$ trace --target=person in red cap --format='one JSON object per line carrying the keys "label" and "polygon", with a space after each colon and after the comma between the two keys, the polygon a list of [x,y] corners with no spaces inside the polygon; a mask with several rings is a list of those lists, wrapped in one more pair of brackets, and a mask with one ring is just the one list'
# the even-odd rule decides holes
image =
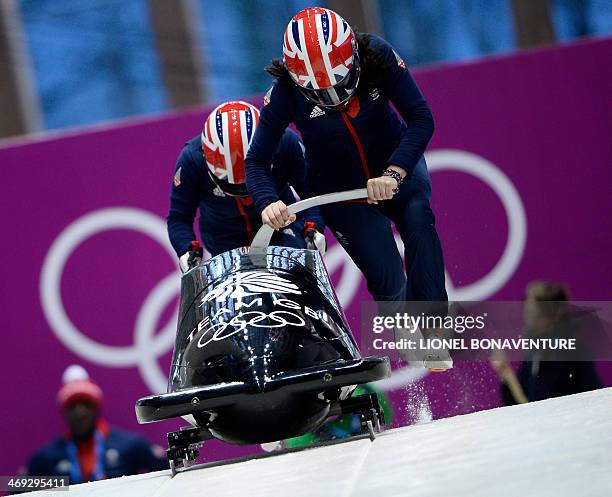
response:
{"label": "person in red cap", "polygon": [[100,416],[103,398],[102,390],[89,377],[85,369],[77,365],[67,367],[63,375],[63,384],[58,393],[57,400],[62,410],[68,429],[67,433],[38,451],[31,457],[27,466],[27,474],[34,476],[68,476],[72,484],[134,474],[142,472],[162,470],[168,468],[168,463],[162,448],[151,444],[140,435],[124,432],[109,426]]}

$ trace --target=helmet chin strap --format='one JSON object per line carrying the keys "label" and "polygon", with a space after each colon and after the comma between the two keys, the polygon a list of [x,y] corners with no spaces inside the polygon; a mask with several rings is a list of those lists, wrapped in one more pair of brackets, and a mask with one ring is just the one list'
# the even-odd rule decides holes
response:
{"label": "helmet chin strap", "polygon": [[249,197],[248,193],[242,194],[234,193],[230,191],[228,186],[226,186],[230,183],[220,179],[213,174],[209,168],[208,173],[214,184],[225,194],[233,197],[244,198]]}

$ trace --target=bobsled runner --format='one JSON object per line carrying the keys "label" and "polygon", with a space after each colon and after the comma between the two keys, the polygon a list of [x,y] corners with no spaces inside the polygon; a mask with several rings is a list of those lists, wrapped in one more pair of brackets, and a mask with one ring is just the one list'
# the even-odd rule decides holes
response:
{"label": "bobsled runner", "polygon": [[[138,399],[135,413],[140,424],[180,417],[187,419],[191,425],[168,435],[168,457],[173,475],[180,466],[186,467],[197,458],[199,449],[205,440],[214,438],[232,444],[260,444],[294,437],[316,430],[331,417],[352,413],[358,415],[372,439],[384,423],[384,416],[376,394],[352,395],[355,386],[388,377],[391,369],[387,358],[361,356],[337,298],[322,258],[317,250],[269,246],[273,231],[264,224],[249,247],[232,250],[200,263],[182,276],[178,326],[167,392]],[[363,189],[311,198],[289,206],[291,213],[325,203],[365,197],[367,192]]]}

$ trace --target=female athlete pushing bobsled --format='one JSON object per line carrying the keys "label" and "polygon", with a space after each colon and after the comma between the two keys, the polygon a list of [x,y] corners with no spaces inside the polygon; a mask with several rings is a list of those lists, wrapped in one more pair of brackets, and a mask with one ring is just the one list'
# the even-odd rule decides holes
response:
{"label": "female athlete pushing bobsled", "polygon": [[[249,192],[262,215],[262,221],[275,229],[281,229],[294,220],[275,189],[269,166],[276,147],[287,126],[293,122],[301,133],[310,167],[307,182],[311,194],[322,194],[367,186],[368,202],[348,202],[320,207],[326,223],[365,276],[369,292],[378,301],[428,300],[447,301],[441,245],[435,227],[435,219],[429,204],[431,184],[423,154],[434,129],[433,118],[427,104],[401,58],[387,42],[380,37],[354,32],[343,18],[329,9],[307,8],[295,15],[284,33],[283,60],[274,60],[267,70],[276,80],[264,98],[260,121],[246,159],[246,179]],[[391,229],[391,221],[396,225],[405,246],[406,275]],[[391,102],[403,119],[403,123],[392,108]]]}

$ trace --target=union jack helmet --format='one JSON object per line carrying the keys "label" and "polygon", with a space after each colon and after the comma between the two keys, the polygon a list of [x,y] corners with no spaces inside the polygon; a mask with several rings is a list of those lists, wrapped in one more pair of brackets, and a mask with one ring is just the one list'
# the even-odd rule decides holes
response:
{"label": "union jack helmet", "polygon": [[359,81],[360,70],[357,44],[353,30],[343,18],[332,10],[318,7],[311,7],[303,10],[296,14],[289,23],[284,34],[283,59],[292,79],[304,96],[315,104],[325,107],[334,107],[345,104],[355,92]]}
{"label": "union jack helmet", "polygon": [[257,125],[259,121],[259,110],[252,105],[243,101],[230,101],[217,106],[210,114],[206,120],[201,135],[201,144],[208,168],[209,175],[215,184],[224,192],[232,196],[248,196],[245,174],[245,158]]}

